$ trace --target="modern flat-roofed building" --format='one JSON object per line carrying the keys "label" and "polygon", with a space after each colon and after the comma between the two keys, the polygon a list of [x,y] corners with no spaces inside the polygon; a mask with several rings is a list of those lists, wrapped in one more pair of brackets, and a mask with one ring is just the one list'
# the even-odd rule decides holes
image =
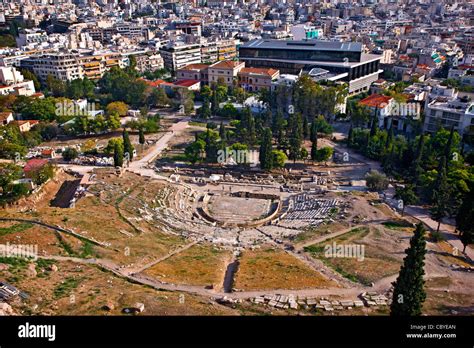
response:
{"label": "modern flat-roofed building", "polygon": [[278,69],[281,73],[298,74],[310,71],[315,68],[322,68],[339,77],[339,80],[349,84],[349,93],[354,94],[366,91],[370,88],[371,83],[377,80],[382,70],[378,68],[382,56],[362,53],[362,44],[355,42],[341,42],[310,40],[302,41],[266,40],[258,39],[249,42],[239,47],[239,59],[245,62],[248,67],[271,68]]}
{"label": "modern flat-roofed building", "polygon": [[170,70],[175,71],[187,65],[192,64],[197,64],[201,63],[201,48],[199,44],[170,43],[168,45],[160,48],[160,53],[164,61],[164,66]]}
{"label": "modern flat-roofed building", "polygon": [[64,81],[69,81],[83,78],[84,74],[83,69],[78,60],[77,56],[71,53],[56,53],[40,56],[33,56],[21,61],[21,67],[31,70],[38,76],[40,80],[45,81],[48,75],[50,75],[57,79]]}
{"label": "modern flat-roofed building", "polygon": [[432,133],[436,132],[439,128],[443,127],[448,129],[452,127],[461,135],[470,134],[474,134],[474,103],[466,99],[439,97],[433,100],[426,106],[425,113],[425,118],[423,128],[424,132]]}

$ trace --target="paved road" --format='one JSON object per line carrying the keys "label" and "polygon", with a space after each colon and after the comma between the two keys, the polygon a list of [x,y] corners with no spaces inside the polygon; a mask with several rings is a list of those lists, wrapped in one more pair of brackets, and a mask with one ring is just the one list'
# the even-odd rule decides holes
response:
{"label": "paved road", "polygon": [[167,133],[157,141],[146,155],[142,158],[138,160],[130,162],[130,163],[126,170],[142,175],[157,179],[165,179],[165,178],[157,174],[154,169],[150,167],[151,164],[154,160],[158,156],[167,148],[169,142],[172,138],[180,133],[188,127],[189,119],[184,119],[172,125]]}
{"label": "paved road", "polygon": [[[429,211],[425,208],[417,206],[407,206],[405,209],[405,213],[426,224],[430,229],[437,230],[438,223],[430,217]],[[325,139],[326,143],[330,146],[342,152],[347,152],[351,158],[369,165],[371,169],[382,171],[380,163],[376,161],[368,159],[352,150],[340,144]],[[440,233],[445,237],[446,241],[461,252],[464,248],[460,240],[458,235],[454,234],[455,227],[452,225],[442,223],[440,227]],[[385,193],[387,203],[393,207],[397,207],[397,202],[393,199],[394,191],[393,187],[392,187],[383,192]],[[472,260],[474,260],[474,250],[467,246],[465,255]]]}
{"label": "paved road", "polygon": [[[148,168],[153,160],[164,150],[166,149],[170,140],[188,127],[189,119],[186,118],[172,125],[165,135],[160,138],[151,148],[145,156],[138,160],[130,162],[129,167],[125,169],[141,175],[163,180],[165,178],[157,174],[152,168]],[[59,166],[73,171],[83,175],[92,172],[93,169],[98,168],[104,168],[99,166],[87,166],[68,164],[60,164]]]}
{"label": "paved road", "polygon": [[[425,208],[418,206],[405,206],[405,214],[411,216],[427,225],[427,226],[433,230],[436,230],[438,226],[438,222],[434,220],[430,217],[429,211]],[[450,224],[441,223],[440,228],[440,232],[448,243],[452,245],[455,249],[456,247],[460,254],[463,251],[464,247],[458,236],[454,232],[456,227]],[[398,204],[397,200],[393,199],[395,189],[391,187],[385,191],[387,203],[394,207]],[[474,250],[467,246],[465,254],[469,259],[474,260]]]}

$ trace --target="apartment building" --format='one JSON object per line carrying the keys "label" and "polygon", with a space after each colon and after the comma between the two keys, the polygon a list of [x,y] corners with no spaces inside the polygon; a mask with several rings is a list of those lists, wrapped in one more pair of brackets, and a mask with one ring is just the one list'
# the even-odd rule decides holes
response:
{"label": "apartment building", "polygon": [[467,134],[473,134],[474,130],[474,102],[469,101],[467,98],[459,98],[457,96],[453,98],[445,97],[437,97],[427,104],[425,108],[425,119],[423,129],[425,132],[432,133],[436,132],[440,127],[449,128],[454,127],[454,130],[458,132],[461,136]]}
{"label": "apartment building", "polygon": [[164,68],[164,61],[160,54],[151,52],[146,52],[148,53],[134,55],[136,59],[136,67],[138,71],[143,73],[144,72],[149,71],[151,72],[160,69]]}
{"label": "apartment building", "polygon": [[208,70],[209,79],[209,83],[217,83],[220,79],[229,87],[233,86],[234,78],[236,78],[238,73],[245,67],[245,63],[237,61],[221,61],[210,66]]}
{"label": "apartment building", "polygon": [[34,29],[23,29],[18,33],[18,37],[16,38],[16,42],[18,47],[23,47],[36,44],[40,44],[40,43],[48,41],[48,36],[44,30]]}
{"label": "apartment building", "polygon": [[223,60],[234,59],[237,55],[236,43],[234,39],[223,39],[221,40],[217,40],[217,44],[218,58],[219,61]]}
{"label": "apartment building", "polygon": [[5,95],[12,94],[20,96],[30,96],[36,93],[33,81],[29,80],[25,80],[23,75],[17,70],[13,67],[2,67],[0,70],[0,95]]}
{"label": "apartment building", "polygon": [[45,81],[48,75],[63,81],[70,81],[76,79],[83,78],[84,76],[83,68],[75,54],[68,53],[55,53],[27,58],[21,61],[21,67],[32,70],[40,80]]}
{"label": "apartment building", "polygon": [[192,64],[197,64],[201,63],[201,48],[200,44],[188,44],[172,42],[165,46],[160,48],[160,53],[164,61],[164,66],[171,71],[175,71],[187,65]]}
{"label": "apartment building", "polygon": [[105,65],[103,59],[103,57],[99,56],[82,56],[77,58],[82,67],[83,71],[83,76],[89,79],[93,80],[97,80],[101,78],[105,71]]}
{"label": "apartment building", "polygon": [[217,42],[215,41],[207,41],[201,43],[201,59],[203,63],[213,63],[217,61],[218,59],[218,51]]}

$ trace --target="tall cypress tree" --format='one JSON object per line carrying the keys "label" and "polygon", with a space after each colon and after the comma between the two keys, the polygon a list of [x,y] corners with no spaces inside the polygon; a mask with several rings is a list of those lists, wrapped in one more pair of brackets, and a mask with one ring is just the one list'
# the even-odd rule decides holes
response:
{"label": "tall cypress tree", "polygon": [[388,132],[387,138],[385,144],[385,150],[388,151],[393,140],[394,136],[393,129],[393,127],[392,124]]}
{"label": "tall cypress tree", "polygon": [[304,117],[303,120],[303,139],[307,139],[309,135],[310,132],[307,117]]}
{"label": "tall cypress tree", "polygon": [[372,119],[370,134],[370,137],[372,137],[376,135],[377,127],[377,118],[375,114],[374,117]]}
{"label": "tall cypress tree", "polygon": [[433,204],[431,211],[432,218],[438,222],[437,231],[438,233],[442,219],[446,216],[449,207],[448,207],[450,195],[450,188],[447,181],[446,166],[446,158],[443,156],[440,160],[437,178],[434,185],[432,198]]}
{"label": "tall cypress tree", "polygon": [[466,246],[470,244],[474,243],[474,185],[471,181],[470,190],[464,194],[462,203],[460,207],[456,216],[456,227],[460,233],[460,239],[464,247],[463,252],[465,252]]}
{"label": "tall cypress tree", "polygon": [[410,171],[413,180],[412,181],[415,186],[415,187],[419,185],[420,179],[420,177],[423,171],[422,165],[422,161],[424,150],[425,141],[424,140],[424,136],[423,132],[420,136],[418,143],[417,149],[416,156]]}
{"label": "tall cypress tree", "polygon": [[128,153],[129,155],[129,160],[131,161],[133,158],[133,151],[134,149],[131,143],[129,136],[128,131],[124,128],[122,136],[123,136],[123,146],[124,153]]}
{"label": "tall cypress tree", "polygon": [[289,158],[295,162],[300,157],[301,151],[300,153],[302,138],[302,123],[301,114],[296,113],[291,115],[290,115],[288,128],[290,133],[289,142]]}
{"label": "tall cypress tree", "polygon": [[142,127],[140,127],[139,132],[139,142],[142,146],[145,142],[145,137],[144,132]]}
{"label": "tall cypress tree", "polygon": [[118,142],[116,142],[114,146],[114,158],[113,156],[114,162],[114,166],[117,167],[122,167],[123,165],[123,159],[124,151],[121,144]]}
{"label": "tall cypress tree", "polygon": [[225,143],[227,142],[227,133],[225,129],[225,127],[222,121],[221,121],[219,129],[219,136],[222,142]]}
{"label": "tall cypress tree", "polygon": [[448,140],[445,147],[444,155],[446,159],[446,164],[448,167],[450,159],[454,156],[453,155],[451,152],[451,149],[453,141],[454,133],[454,127],[451,127],[450,134],[448,138]]}
{"label": "tall cypress tree", "polygon": [[263,134],[263,138],[260,147],[259,156],[260,166],[262,170],[270,171],[273,167],[272,143],[272,133],[270,129],[269,128],[265,128]]}
{"label": "tall cypress tree", "polygon": [[348,134],[348,145],[351,146],[353,144],[354,140],[353,128],[352,123],[351,124]]}
{"label": "tall cypress tree", "polygon": [[318,153],[317,152],[317,138],[312,142],[311,151],[310,155],[313,162],[317,160]]}
{"label": "tall cypress tree", "polygon": [[311,142],[314,142],[317,138],[318,128],[316,120],[316,118],[313,118],[313,120],[311,124],[310,133],[310,138]]}
{"label": "tall cypress tree", "polygon": [[424,272],[424,260],[426,252],[426,248],[425,229],[421,223],[417,225],[413,236],[410,240],[410,244],[409,248],[405,250],[407,254],[401,267],[399,275],[394,285],[393,297],[391,307],[391,316],[417,316],[421,315],[422,307],[427,295],[424,290],[424,282],[423,278]]}

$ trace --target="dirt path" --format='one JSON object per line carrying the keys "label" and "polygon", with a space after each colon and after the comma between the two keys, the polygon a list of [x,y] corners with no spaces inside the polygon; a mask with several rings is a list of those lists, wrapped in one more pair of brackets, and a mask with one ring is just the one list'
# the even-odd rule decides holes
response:
{"label": "dirt path", "polygon": [[[431,218],[428,210],[422,207],[416,206],[405,206],[405,214],[411,216],[419,221],[423,222],[426,225],[431,229],[436,231],[439,223]],[[460,252],[465,248],[459,238],[459,236],[454,233],[455,227],[449,224],[441,223],[440,228],[440,232],[443,236],[445,240]],[[393,198],[395,189],[391,187],[385,191],[386,202],[392,207],[396,208],[398,201]],[[471,261],[474,260],[474,251],[472,248],[466,247],[465,254]]]}
{"label": "dirt path", "polygon": [[[295,250],[303,250],[305,247],[320,243],[347,233],[354,229],[359,228],[364,226],[366,226],[362,224],[358,224],[353,226],[352,226],[345,229],[328,234],[321,236],[316,237],[305,241],[300,244],[294,244]],[[370,221],[366,223],[370,223],[372,221]]]}
{"label": "dirt path", "polygon": [[200,242],[201,240],[199,239],[183,246],[178,248],[175,250],[164,256],[149,263],[138,268],[125,268],[121,271],[125,274],[132,275],[140,273],[153,266],[169,258],[190,248]]}
{"label": "dirt path", "polygon": [[107,248],[111,247],[105,243],[97,241],[88,237],[86,237],[73,231],[69,230],[56,226],[47,224],[43,222],[35,220],[16,218],[6,218],[2,217],[1,216],[0,221],[10,221],[25,222],[34,224],[51,229],[55,231],[71,235],[82,240],[85,240],[95,245],[101,246]]}

